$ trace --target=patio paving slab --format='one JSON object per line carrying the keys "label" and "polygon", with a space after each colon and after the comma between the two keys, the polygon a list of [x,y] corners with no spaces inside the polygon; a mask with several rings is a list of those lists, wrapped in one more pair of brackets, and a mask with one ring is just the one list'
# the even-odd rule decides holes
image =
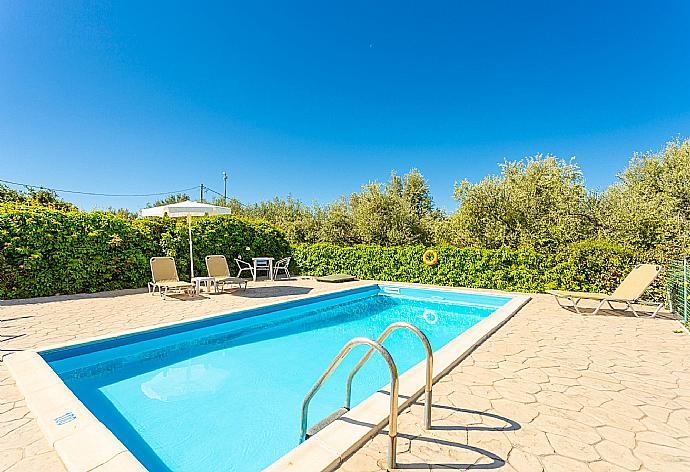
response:
{"label": "patio paving slab", "polygon": [[[625,316],[608,311],[597,316],[576,314],[558,307],[551,297],[534,295],[532,301],[441,381],[435,391],[432,431],[423,430],[421,410],[413,408],[400,417],[413,416],[399,426],[399,433],[409,445],[397,455],[400,470],[474,470],[570,472],[637,471],[679,472],[690,471],[690,420],[687,388],[690,377],[690,337],[685,333],[674,333],[680,325],[671,319]],[[385,470],[385,447],[377,436],[344,462],[339,469],[345,472]]]}
{"label": "patio paving slab", "polygon": [[[609,312],[595,316],[579,315],[559,308],[550,296],[537,295],[518,314],[434,386],[433,430],[423,430],[421,402],[400,414],[398,462],[403,470],[453,470],[494,469],[500,471],[690,471],[690,336],[673,332],[680,326],[673,320],[617,316]],[[159,299],[137,290],[0,303],[0,357],[14,351],[72,341],[237,309],[332,291],[367,282],[359,282],[338,286],[307,280],[250,283],[250,290],[184,301]],[[54,450],[48,444],[4,364],[0,360],[0,471],[60,471],[65,470]],[[346,472],[384,471],[387,442],[384,430],[340,466]]]}

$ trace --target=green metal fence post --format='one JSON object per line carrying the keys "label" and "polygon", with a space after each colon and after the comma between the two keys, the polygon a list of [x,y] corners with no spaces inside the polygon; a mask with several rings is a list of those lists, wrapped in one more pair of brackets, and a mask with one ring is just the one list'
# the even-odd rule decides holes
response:
{"label": "green metal fence post", "polygon": [[683,321],[688,322],[688,258],[686,257],[683,261]]}
{"label": "green metal fence post", "polygon": [[690,258],[683,258],[685,259],[672,260],[668,262],[668,267],[666,273],[667,290],[669,305],[669,310],[677,316],[679,320],[687,324],[690,322]]}

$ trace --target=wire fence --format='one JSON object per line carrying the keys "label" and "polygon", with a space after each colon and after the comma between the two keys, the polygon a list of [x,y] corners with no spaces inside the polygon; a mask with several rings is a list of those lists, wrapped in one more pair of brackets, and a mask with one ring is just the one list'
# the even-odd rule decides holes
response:
{"label": "wire fence", "polygon": [[687,324],[690,316],[690,260],[687,258],[682,260],[674,260],[669,263],[666,276],[669,305],[670,310],[678,315],[683,322]]}

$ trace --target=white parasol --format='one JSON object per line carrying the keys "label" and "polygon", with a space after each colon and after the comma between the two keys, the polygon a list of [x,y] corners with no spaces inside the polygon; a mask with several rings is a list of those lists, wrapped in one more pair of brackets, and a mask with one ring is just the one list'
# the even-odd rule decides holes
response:
{"label": "white parasol", "polygon": [[194,277],[193,255],[191,225],[191,218],[195,216],[214,216],[224,214],[231,214],[230,208],[195,202],[187,200],[187,201],[139,210],[144,217],[167,216],[173,218],[177,218],[186,217],[188,226],[189,238],[190,268],[190,277]]}

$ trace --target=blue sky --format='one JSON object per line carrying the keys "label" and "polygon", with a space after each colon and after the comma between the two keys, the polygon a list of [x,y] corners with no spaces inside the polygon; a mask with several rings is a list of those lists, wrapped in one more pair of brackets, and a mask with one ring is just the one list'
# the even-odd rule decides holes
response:
{"label": "blue sky", "polygon": [[[327,202],[356,190],[370,179],[386,180],[392,168],[402,173],[417,166],[429,180],[436,203],[452,210],[452,182],[466,178],[475,181],[498,170],[497,163],[541,152],[578,160],[592,189],[602,189],[612,182],[634,152],[661,148],[669,138],[690,136],[690,2],[557,2],[503,1],[444,2],[358,1],[336,2],[41,2],[0,2],[0,178],[54,187],[110,193],[148,193],[189,187],[202,183],[222,192],[222,170],[230,173],[229,194],[246,202],[290,194],[307,202]],[[80,197],[63,195],[86,209],[108,206],[138,208],[151,198]]]}

